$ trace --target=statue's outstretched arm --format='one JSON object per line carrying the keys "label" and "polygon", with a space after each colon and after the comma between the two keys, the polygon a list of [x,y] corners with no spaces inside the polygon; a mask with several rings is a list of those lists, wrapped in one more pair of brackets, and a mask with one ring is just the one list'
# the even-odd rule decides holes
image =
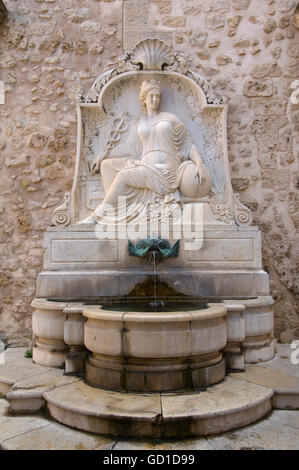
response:
{"label": "statue's outstretched arm", "polygon": [[127,138],[125,142],[116,146],[115,148],[110,151],[106,158],[118,158],[129,157],[130,155],[130,138]]}
{"label": "statue's outstretched arm", "polygon": [[91,170],[92,174],[93,174],[97,173],[100,169],[101,162],[107,158],[125,158],[125,157],[129,158],[130,154],[129,146],[127,142],[120,144],[113,149],[108,152],[106,150],[102,152],[101,151],[93,161],[91,166]]}
{"label": "statue's outstretched arm", "polygon": [[133,140],[132,138],[135,131],[131,129],[131,130],[126,140],[122,144],[115,145],[115,142],[109,141],[107,147],[104,151],[99,153],[93,161],[91,166],[91,170],[92,174],[94,174],[100,171],[101,162],[107,158],[130,158],[132,152],[132,148]]}

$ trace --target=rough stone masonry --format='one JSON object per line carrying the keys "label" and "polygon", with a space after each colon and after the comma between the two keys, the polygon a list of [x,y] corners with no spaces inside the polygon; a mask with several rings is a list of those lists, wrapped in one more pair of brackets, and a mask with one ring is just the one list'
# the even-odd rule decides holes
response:
{"label": "rough stone masonry", "polygon": [[254,222],[262,229],[263,263],[270,275],[272,294],[275,300],[275,334],[280,341],[287,342],[299,337],[298,306],[298,279],[295,274],[298,263],[298,192],[299,106],[296,91],[299,87],[299,9],[296,0],[4,0],[8,15],[0,0],[0,171],[0,329],[9,345],[25,345],[31,340],[31,301],[34,295],[36,274],[41,270],[43,247],[43,232],[50,223],[53,208],[63,202],[63,194],[71,188],[76,146],[76,122],[75,101],[78,94],[87,92],[96,77],[113,65],[118,57],[140,40],[150,36],[163,39],[174,49],[184,53],[193,69],[209,80],[216,91],[228,97],[229,108],[228,123],[229,156],[233,186],[242,200],[254,213]]}

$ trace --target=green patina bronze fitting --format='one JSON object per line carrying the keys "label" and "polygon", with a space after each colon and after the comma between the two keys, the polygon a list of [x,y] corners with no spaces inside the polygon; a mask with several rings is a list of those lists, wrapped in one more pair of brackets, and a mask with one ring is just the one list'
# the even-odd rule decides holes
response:
{"label": "green patina bronze fitting", "polygon": [[130,255],[145,259],[148,263],[155,262],[161,262],[162,260],[178,256],[180,240],[177,240],[172,247],[169,241],[159,238],[152,238],[154,239],[146,238],[138,241],[135,246],[129,239],[128,245],[129,253]]}

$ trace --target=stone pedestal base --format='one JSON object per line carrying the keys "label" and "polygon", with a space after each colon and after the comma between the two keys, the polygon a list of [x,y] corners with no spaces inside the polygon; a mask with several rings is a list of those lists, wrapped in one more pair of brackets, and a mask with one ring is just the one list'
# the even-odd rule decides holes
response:
{"label": "stone pedestal base", "polygon": [[125,390],[137,392],[156,392],[194,389],[211,385],[219,382],[225,377],[225,367],[224,360],[221,360],[221,354],[218,354],[214,359],[220,361],[214,365],[206,366],[202,366],[206,362],[213,362],[213,358],[209,361],[205,361],[198,358],[198,363],[194,357],[191,361],[185,360],[174,359],[170,361],[164,360],[157,361],[151,360],[137,362],[129,361],[122,361],[116,358],[95,357],[91,356],[86,364],[86,381],[90,384],[98,386],[102,388],[113,390]]}
{"label": "stone pedestal base", "polygon": [[[196,298],[220,299],[231,298],[244,298],[269,295],[269,275],[262,270],[261,257],[261,236],[257,227],[242,227],[232,224],[206,224],[196,228],[192,234],[185,233],[172,239],[166,238],[172,243],[180,239],[180,246],[178,257],[163,260],[156,268],[157,280],[165,284],[179,295],[187,295]],[[39,275],[37,281],[37,295],[44,298],[70,300],[101,299],[126,296],[138,286],[148,281],[153,285],[153,267],[140,258],[128,254],[128,239],[98,239],[94,226],[89,227],[76,225],[64,229],[52,228],[45,233],[45,254],[43,270]],[[135,244],[138,240],[131,239]]]}
{"label": "stone pedestal base", "polygon": [[244,345],[244,354],[245,362],[248,363],[257,363],[270,360],[273,359],[275,352],[275,341],[273,340],[268,340],[265,345],[261,346],[254,346],[250,343],[246,343],[246,345]]}
{"label": "stone pedestal base", "polygon": [[227,344],[224,350],[225,359],[226,363],[226,369],[229,370],[235,370],[239,371],[244,370],[245,363],[244,356],[244,355],[241,350],[241,346],[240,346],[233,344]]}
{"label": "stone pedestal base", "polygon": [[67,347],[64,341],[64,326],[66,319],[66,315],[64,311],[66,304],[62,302],[49,302],[44,299],[34,299],[32,306],[36,308],[32,316],[32,325],[33,331],[37,339],[33,351],[33,361],[38,364],[53,367],[63,367],[65,362],[65,356],[67,349]]}
{"label": "stone pedestal base", "polygon": [[60,341],[38,339],[36,343],[35,347],[33,347],[33,361],[38,364],[47,366],[52,367],[56,367],[60,368],[64,367],[65,362],[66,352],[65,344]]}
{"label": "stone pedestal base", "polygon": [[271,296],[260,296],[252,299],[234,300],[224,300],[223,302],[227,308],[227,343],[224,350],[224,354],[226,359],[226,367],[230,370],[244,370],[244,363],[256,363],[269,360],[274,357],[273,329],[273,313],[272,308],[273,300]]}
{"label": "stone pedestal base", "polygon": [[80,375],[84,374],[85,370],[85,366],[87,354],[85,348],[79,347],[71,347],[71,348],[66,355],[65,362],[65,374],[76,375]]}

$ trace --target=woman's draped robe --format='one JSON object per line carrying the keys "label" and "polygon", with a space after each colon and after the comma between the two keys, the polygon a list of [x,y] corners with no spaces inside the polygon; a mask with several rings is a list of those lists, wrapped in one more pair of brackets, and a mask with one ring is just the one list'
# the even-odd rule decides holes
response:
{"label": "woman's draped robe", "polygon": [[[156,118],[149,122],[145,119],[141,118],[131,133],[127,141],[128,153],[134,158],[107,158],[104,162],[108,171],[102,173],[102,179],[106,194],[105,200],[112,190],[117,195],[117,188],[121,179],[127,183],[127,191],[118,194],[118,202],[112,205],[102,204],[95,209],[93,216],[97,222],[110,225],[117,224],[124,224],[137,218],[141,221],[146,221],[148,208],[152,204],[161,204],[163,207],[180,204],[181,198],[178,190],[183,173],[187,165],[194,164],[189,158],[190,153],[193,143],[184,124],[175,115],[168,113],[160,113]],[[176,171],[169,171],[164,164],[143,162],[143,157],[157,152],[169,155],[176,161]],[[105,173],[108,174],[105,181]]]}

